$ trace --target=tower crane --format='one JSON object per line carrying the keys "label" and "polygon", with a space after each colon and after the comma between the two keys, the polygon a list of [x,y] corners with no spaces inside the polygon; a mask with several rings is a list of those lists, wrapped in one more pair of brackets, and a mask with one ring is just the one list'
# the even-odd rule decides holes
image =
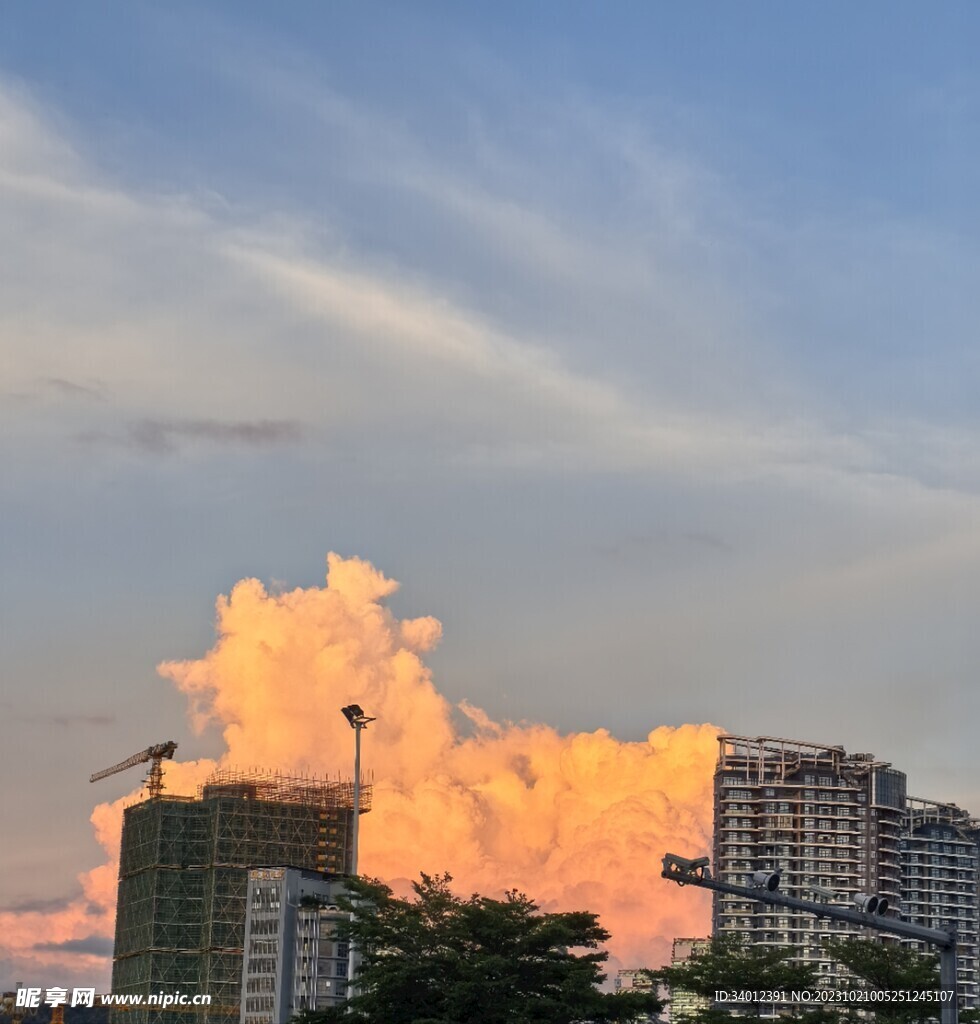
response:
{"label": "tower crane", "polygon": [[161,795],[163,788],[163,773],[161,763],[164,758],[171,760],[178,745],[175,741],[169,741],[151,746],[144,750],[115,765],[92,774],[90,778],[90,784],[139,764],[148,762],[152,763],[147,775],[147,787],[150,798]]}

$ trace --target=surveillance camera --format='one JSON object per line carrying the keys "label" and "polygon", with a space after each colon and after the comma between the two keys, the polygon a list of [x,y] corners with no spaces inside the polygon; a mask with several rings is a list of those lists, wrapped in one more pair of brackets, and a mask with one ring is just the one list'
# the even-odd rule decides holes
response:
{"label": "surveillance camera", "polygon": [[691,859],[668,853],[662,859],[664,873],[675,875],[688,875],[699,874],[703,877],[710,877],[709,866],[711,860],[707,857],[702,857]]}
{"label": "surveillance camera", "polygon": [[808,886],[809,892],[815,896],[829,901],[836,899],[838,894],[834,890],[815,884]]}
{"label": "surveillance camera", "polygon": [[765,870],[755,871],[751,877],[753,887],[758,888],[765,889],[770,892],[776,891],[780,883],[781,869],[777,869],[771,872]]}
{"label": "surveillance camera", "polygon": [[888,909],[889,905],[887,898],[872,894],[868,894],[856,893],[853,898],[858,909],[864,913],[871,915],[884,915]]}

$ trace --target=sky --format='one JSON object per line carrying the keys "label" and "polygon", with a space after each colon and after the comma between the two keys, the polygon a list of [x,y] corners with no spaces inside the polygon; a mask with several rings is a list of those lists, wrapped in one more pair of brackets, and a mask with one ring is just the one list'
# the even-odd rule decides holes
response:
{"label": "sky", "polygon": [[[103,856],[88,820],[95,802],[120,798],[138,781],[126,776],[89,786],[89,774],[165,738],[180,742],[178,759],[217,758],[226,748],[219,728],[194,729],[186,694],[157,665],[202,658],[215,642],[215,600],[249,577],[273,592],[323,587],[327,552],[366,560],[402,587],[384,598],[399,619],[437,618],[442,638],[421,657],[447,702],[480,708],[495,722],[540,723],[567,735],[604,729],[628,745],[658,728],[708,723],[731,732],[796,737],[874,753],[908,772],[910,792],[980,810],[975,768],[978,522],[977,292],[978,10],[974,5],[853,4],[180,4],[39,2],[5,10],[0,38],[0,592],[3,847],[0,851],[0,912],[66,906]],[[17,968],[0,944],[0,980]]]}

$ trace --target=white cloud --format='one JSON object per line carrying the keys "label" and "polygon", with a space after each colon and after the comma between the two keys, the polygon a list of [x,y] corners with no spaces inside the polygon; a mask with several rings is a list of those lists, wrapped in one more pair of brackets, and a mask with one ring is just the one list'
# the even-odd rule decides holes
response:
{"label": "white cloud", "polygon": [[[601,136],[595,116],[583,118],[605,160],[629,155],[630,173],[648,180],[665,229],[662,244],[623,228],[621,249],[584,214],[578,236],[569,215],[536,210],[522,197],[497,194],[435,164],[409,137],[332,96],[313,106],[365,146],[377,134],[382,152],[408,154],[393,186],[405,196],[419,195],[526,277],[540,264],[542,280],[558,276],[571,308],[595,303],[609,311],[609,336],[591,337],[591,361],[534,326],[467,307],[455,286],[441,289],[435,270],[380,263],[377,256],[319,244],[290,217],[247,218],[226,204],[216,216],[213,198],[143,194],[113,186],[51,125],[53,118],[8,87],[0,93],[1,130],[13,155],[0,169],[0,201],[6,236],[0,342],[7,352],[7,392],[28,393],[39,380],[97,381],[110,400],[87,407],[30,403],[12,403],[6,417],[19,432],[132,438],[143,423],[301,423],[356,447],[359,437],[390,438],[404,456],[424,462],[434,446],[440,457],[486,465],[665,474],[684,478],[776,481],[856,500],[889,476],[908,475],[910,487],[930,453],[907,465],[901,423],[890,423],[885,445],[870,424],[842,433],[821,419],[816,405],[806,414],[767,400],[775,393],[794,394],[796,381],[755,379],[738,387],[738,403],[714,400],[739,375],[731,360],[745,325],[733,325],[737,341],[724,337],[730,296],[707,312],[697,300],[699,286],[717,297],[718,266],[682,281],[676,246],[712,247],[713,237],[697,234],[697,173],[649,148],[640,134],[618,123]],[[672,322],[649,324],[641,373],[622,348],[640,313],[666,304],[672,295]],[[690,357],[697,371],[690,387],[673,388],[677,365]],[[625,321],[615,311],[622,296],[632,296],[636,306]],[[646,278],[661,292],[653,306],[643,306]],[[688,336],[701,336],[692,355],[677,351]],[[942,452],[941,431],[930,448]]]}

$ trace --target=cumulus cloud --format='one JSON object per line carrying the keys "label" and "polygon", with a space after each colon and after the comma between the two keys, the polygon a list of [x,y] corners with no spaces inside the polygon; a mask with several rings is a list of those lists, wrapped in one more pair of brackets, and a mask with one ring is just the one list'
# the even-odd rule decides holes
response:
{"label": "cumulus cloud", "polygon": [[[377,716],[365,739],[365,765],[374,775],[374,805],[362,828],[361,870],[402,886],[421,872],[451,871],[460,890],[498,894],[514,886],[527,891],[546,909],[587,909],[597,912],[613,936],[609,947],[619,963],[657,964],[665,960],[674,934],[698,934],[707,930],[706,899],[657,880],[659,859],[666,850],[698,856],[710,847],[712,774],[718,731],[713,725],[658,726],[643,741],[621,742],[605,730],[565,735],[546,724],[497,722],[480,709],[464,703],[465,730],[455,722],[453,707],[439,691],[423,658],[439,642],[442,627],[432,616],[399,620],[384,603],[399,585],[364,560],[329,555],[326,585],[271,593],[256,579],[243,580],[217,602],[217,641],[201,658],[161,663],[159,672],[187,695],[197,728],[218,727],[225,742],[219,765],[252,765],[332,776],[349,773],[351,736],[338,708],[354,701]],[[84,895],[63,908],[0,911],[1,944],[13,956],[31,955],[54,962],[61,952],[97,957],[111,933],[123,799],[98,806],[91,817],[108,863],[81,877]],[[166,783],[170,793],[193,793],[215,766],[213,761],[167,764]]]}

